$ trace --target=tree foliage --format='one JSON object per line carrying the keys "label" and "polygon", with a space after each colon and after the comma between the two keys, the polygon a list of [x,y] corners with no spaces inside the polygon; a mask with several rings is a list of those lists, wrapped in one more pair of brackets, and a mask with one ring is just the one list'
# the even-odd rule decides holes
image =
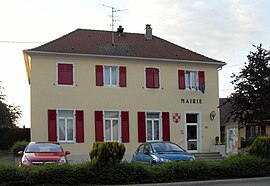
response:
{"label": "tree foliage", "polygon": [[238,75],[232,74],[233,81],[231,82],[234,86],[235,93],[231,94],[228,100],[232,103],[232,111],[231,115],[233,116],[234,120],[242,124],[255,123],[261,125],[265,125],[270,118],[270,66],[269,62],[270,58],[270,52],[264,49],[261,44],[258,46],[253,46],[257,49],[253,53],[252,50],[248,56],[247,55],[248,62],[246,62],[243,68]]}
{"label": "tree foliage", "polygon": [[11,105],[7,104],[6,101],[6,95],[3,94],[3,89],[4,89],[1,85],[1,80],[0,82],[0,128],[15,128],[17,123],[17,120],[20,118],[21,114],[22,114],[19,106]]}

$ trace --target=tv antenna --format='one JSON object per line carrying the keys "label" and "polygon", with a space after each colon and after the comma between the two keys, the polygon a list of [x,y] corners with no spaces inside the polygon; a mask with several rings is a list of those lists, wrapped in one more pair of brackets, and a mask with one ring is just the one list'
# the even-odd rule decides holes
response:
{"label": "tv antenna", "polygon": [[112,43],[113,47],[115,45],[114,38],[114,22],[118,20],[115,19],[116,16],[114,14],[115,12],[119,12],[119,11],[123,12],[127,10],[128,9],[118,9],[114,7],[109,6],[104,4],[100,4],[103,6],[111,9],[111,13],[110,17],[113,19],[111,19],[111,23],[110,25],[112,29]]}

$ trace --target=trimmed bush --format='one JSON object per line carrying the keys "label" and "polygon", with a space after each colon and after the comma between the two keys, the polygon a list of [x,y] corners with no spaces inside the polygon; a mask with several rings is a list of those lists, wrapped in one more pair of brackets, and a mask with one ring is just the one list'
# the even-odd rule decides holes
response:
{"label": "trimmed bush", "polygon": [[89,154],[90,156],[92,166],[93,165],[98,167],[109,166],[115,165],[116,163],[120,163],[123,157],[125,152],[125,148],[124,144],[116,142],[97,142],[93,144],[93,147]]}
{"label": "trimmed bush", "polygon": [[249,153],[252,155],[258,156],[262,158],[270,159],[270,136],[261,136],[257,137],[250,147],[249,149]]}
{"label": "trimmed bush", "polygon": [[11,152],[13,156],[19,156],[18,153],[19,151],[23,151],[28,144],[30,142],[24,141],[20,141],[16,142],[13,146],[12,145]]}

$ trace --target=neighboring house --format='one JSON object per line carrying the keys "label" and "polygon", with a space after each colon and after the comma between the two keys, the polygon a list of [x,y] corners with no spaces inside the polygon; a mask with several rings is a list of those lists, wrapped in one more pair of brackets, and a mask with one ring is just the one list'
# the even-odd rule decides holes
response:
{"label": "neighboring house", "polygon": [[[243,125],[234,121],[233,116],[231,116],[232,108],[232,104],[228,102],[224,104],[226,102],[227,98],[220,98],[220,105],[224,105],[220,107],[220,128],[221,134],[224,134],[224,139],[226,146],[226,151],[227,155],[234,155],[240,153],[240,148],[243,148],[252,141],[258,136],[260,135],[260,131],[261,129],[263,134],[270,135],[270,126],[269,124],[261,128],[259,124],[253,123],[247,125]],[[223,140],[222,137],[221,140]]]}
{"label": "neighboring house", "polygon": [[[55,40],[33,49],[23,51],[28,78],[31,89],[31,141],[59,141],[65,149],[70,150],[73,157],[89,157],[88,153],[91,149],[94,142],[101,141],[116,141],[124,143],[126,147],[126,158],[130,157],[140,143],[147,141],[171,141],[176,143],[191,152],[208,152],[211,145],[215,143],[215,137],[219,135],[219,116],[218,71],[225,63],[199,54],[152,35],[151,25],[147,25],[145,34],[123,33],[120,28],[118,32],[78,29]],[[210,119],[211,111],[213,115]]]}

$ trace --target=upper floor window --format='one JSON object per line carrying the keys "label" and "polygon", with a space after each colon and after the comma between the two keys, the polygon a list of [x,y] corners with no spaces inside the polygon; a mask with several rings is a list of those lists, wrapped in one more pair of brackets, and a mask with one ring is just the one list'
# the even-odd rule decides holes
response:
{"label": "upper floor window", "polygon": [[74,85],[74,64],[70,63],[57,63],[57,84],[60,85]]}
{"label": "upper floor window", "polygon": [[119,71],[117,66],[104,66],[104,77],[105,81],[104,82],[105,86],[118,86],[119,77],[118,79],[118,77]]}
{"label": "upper floor window", "polygon": [[122,66],[99,65],[96,65],[96,85],[99,86],[103,86],[120,87],[126,87],[126,67]]}
{"label": "upper floor window", "polygon": [[150,67],[146,67],[145,70],[145,84],[146,88],[160,88],[160,79],[159,81],[160,77],[159,68]]}
{"label": "upper floor window", "polygon": [[178,79],[179,89],[186,90],[196,91],[200,90],[203,94],[205,91],[205,75],[204,71],[198,71],[178,70]]}

